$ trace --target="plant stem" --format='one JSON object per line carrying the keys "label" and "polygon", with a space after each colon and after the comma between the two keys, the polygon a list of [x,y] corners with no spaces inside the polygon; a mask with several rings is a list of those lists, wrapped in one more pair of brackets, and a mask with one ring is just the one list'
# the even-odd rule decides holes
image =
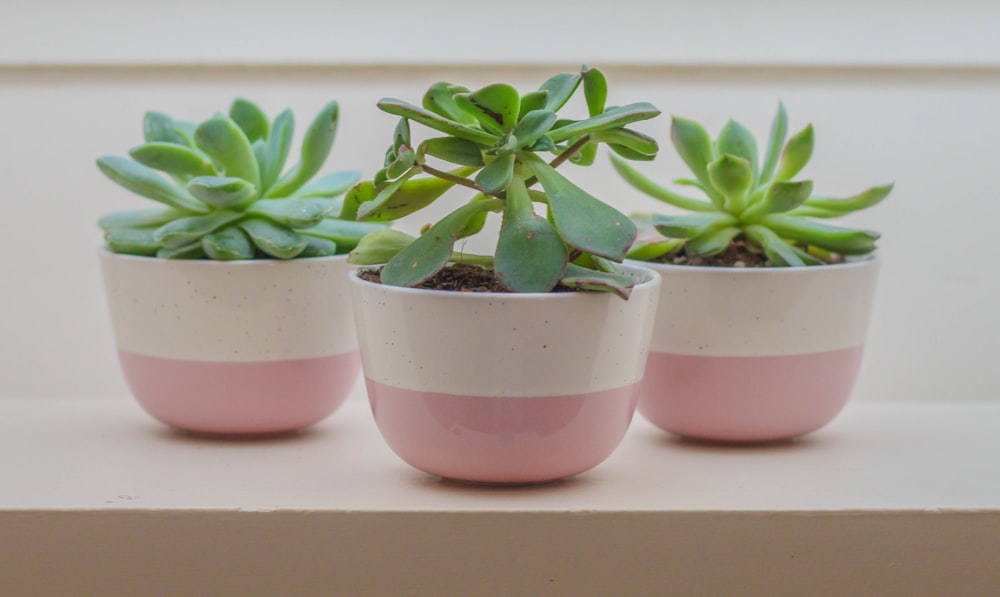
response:
{"label": "plant stem", "polygon": [[479,192],[484,192],[474,182],[463,177],[457,176],[445,171],[439,170],[425,164],[420,166],[423,171],[431,175],[456,184],[470,188]]}
{"label": "plant stem", "polygon": [[[585,135],[579,139],[572,145],[550,162],[549,165],[554,168],[557,168],[571,158],[575,154],[582,149],[584,145],[590,141],[590,135]],[[533,176],[525,181],[526,186],[529,188],[538,182],[538,178]]]}

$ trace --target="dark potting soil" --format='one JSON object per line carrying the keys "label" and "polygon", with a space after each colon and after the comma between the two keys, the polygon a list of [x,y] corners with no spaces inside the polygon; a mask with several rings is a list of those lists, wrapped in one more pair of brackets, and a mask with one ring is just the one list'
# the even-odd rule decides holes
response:
{"label": "dark potting soil", "polygon": [[[462,292],[510,292],[497,281],[492,270],[474,265],[457,263],[448,265],[416,287],[418,288]],[[359,277],[370,282],[381,283],[380,272],[376,270],[363,270],[359,272]]]}
{"label": "dark potting soil", "polygon": [[[741,267],[754,268],[773,267],[772,263],[763,252],[748,245],[743,238],[737,237],[725,250],[718,254],[710,256],[694,256],[688,255],[682,250],[674,254],[668,254],[659,259],[658,262],[669,264],[714,267]],[[838,255],[836,259],[828,260],[828,263],[842,263],[844,259]]]}

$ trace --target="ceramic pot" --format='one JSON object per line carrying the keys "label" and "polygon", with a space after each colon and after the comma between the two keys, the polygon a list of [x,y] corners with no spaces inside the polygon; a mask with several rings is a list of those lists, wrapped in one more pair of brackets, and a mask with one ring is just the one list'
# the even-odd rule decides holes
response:
{"label": "ceramic pot", "polygon": [[353,273],[351,283],[363,367],[370,403],[378,428],[392,450],[411,466],[431,474],[460,481],[499,484],[539,483],[585,472],[606,459],[620,443],[634,415],[657,301],[659,277],[642,267],[625,267],[639,281],[627,301],[607,293],[461,293],[393,287],[365,281]]}
{"label": "ceramic pot", "polygon": [[172,427],[195,432],[215,434],[273,434],[304,428],[325,418],[340,406],[356,381],[360,367],[346,275],[353,269],[343,256],[290,260],[219,261],[201,260],[171,260],[121,255],[102,249],[100,259],[119,357],[129,388],[141,406],[155,418]]}
{"label": "ceramic pot", "polygon": [[641,414],[666,431],[691,438],[728,442],[757,442],[793,438],[818,429],[835,418],[847,402],[859,374],[880,262],[875,256],[846,264],[793,268],[720,268],[646,264],[662,276],[661,297],[639,407]]}

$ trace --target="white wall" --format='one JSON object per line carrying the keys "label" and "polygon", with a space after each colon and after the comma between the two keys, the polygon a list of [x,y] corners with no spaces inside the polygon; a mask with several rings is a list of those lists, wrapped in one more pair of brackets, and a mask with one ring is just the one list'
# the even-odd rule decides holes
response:
{"label": "white wall", "polygon": [[[1000,332],[1000,280],[996,272],[994,223],[1000,220],[996,149],[1000,128],[1000,3],[969,0],[811,3],[770,0],[766,2],[660,3],[626,0],[608,4],[512,1],[514,17],[497,16],[494,5],[471,5],[465,17],[448,16],[457,2],[402,3],[396,0],[370,5],[296,0],[283,3],[208,1],[73,3],[4,1],[0,7],[0,165],[7,193],[0,244],[3,283],[0,298],[0,396],[124,396],[127,392],[117,370],[95,254],[101,236],[93,222],[106,211],[146,205],[106,180],[92,164],[101,155],[122,154],[141,141],[140,120],[148,108],[195,120],[225,108],[237,94],[259,101],[270,113],[292,106],[302,124],[329,98],[342,102],[342,123],[330,168],[375,171],[396,123],[373,106],[385,94],[416,101],[429,83],[445,79],[473,86],[503,79],[530,89],[553,72],[575,68],[585,60],[606,70],[615,102],[652,101],[664,111],[698,119],[715,131],[732,115],[764,136],[778,97],[786,101],[794,128],[814,123],[819,144],[808,174],[822,193],[844,194],[895,179],[897,189],[886,203],[850,221],[882,232],[885,263],[864,372],[855,397],[862,400],[1000,400],[1000,384],[993,372]],[[577,172],[584,185],[626,210],[659,208],[621,183],[603,160],[592,170]],[[642,127],[664,143],[663,158],[642,169],[664,182],[681,173],[667,141],[667,119],[662,117]],[[487,32],[453,34],[465,23]],[[638,11],[641,17],[627,26],[624,15]],[[405,224],[411,230],[427,217]]]}

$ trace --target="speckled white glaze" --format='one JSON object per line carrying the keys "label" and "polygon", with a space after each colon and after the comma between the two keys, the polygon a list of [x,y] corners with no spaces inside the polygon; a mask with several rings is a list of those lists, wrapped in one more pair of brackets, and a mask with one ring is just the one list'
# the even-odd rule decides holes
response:
{"label": "speckled white glaze", "polygon": [[267,260],[221,262],[204,260],[170,260],[119,255],[101,249],[100,258],[117,346],[121,350],[140,355],[179,359],[222,362],[253,362],[323,357],[348,353],[357,349],[346,279],[353,267],[341,256],[283,261]]}
{"label": "speckled white glaze", "polygon": [[365,377],[377,383],[402,389],[457,395],[507,397],[583,394],[623,387],[639,381],[643,375],[659,287],[659,277],[644,268],[629,267],[628,272],[644,281],[636,285],[627,301],[608,293],[458,293],[394,287],[367,282],[351,274],[354,307]]}

